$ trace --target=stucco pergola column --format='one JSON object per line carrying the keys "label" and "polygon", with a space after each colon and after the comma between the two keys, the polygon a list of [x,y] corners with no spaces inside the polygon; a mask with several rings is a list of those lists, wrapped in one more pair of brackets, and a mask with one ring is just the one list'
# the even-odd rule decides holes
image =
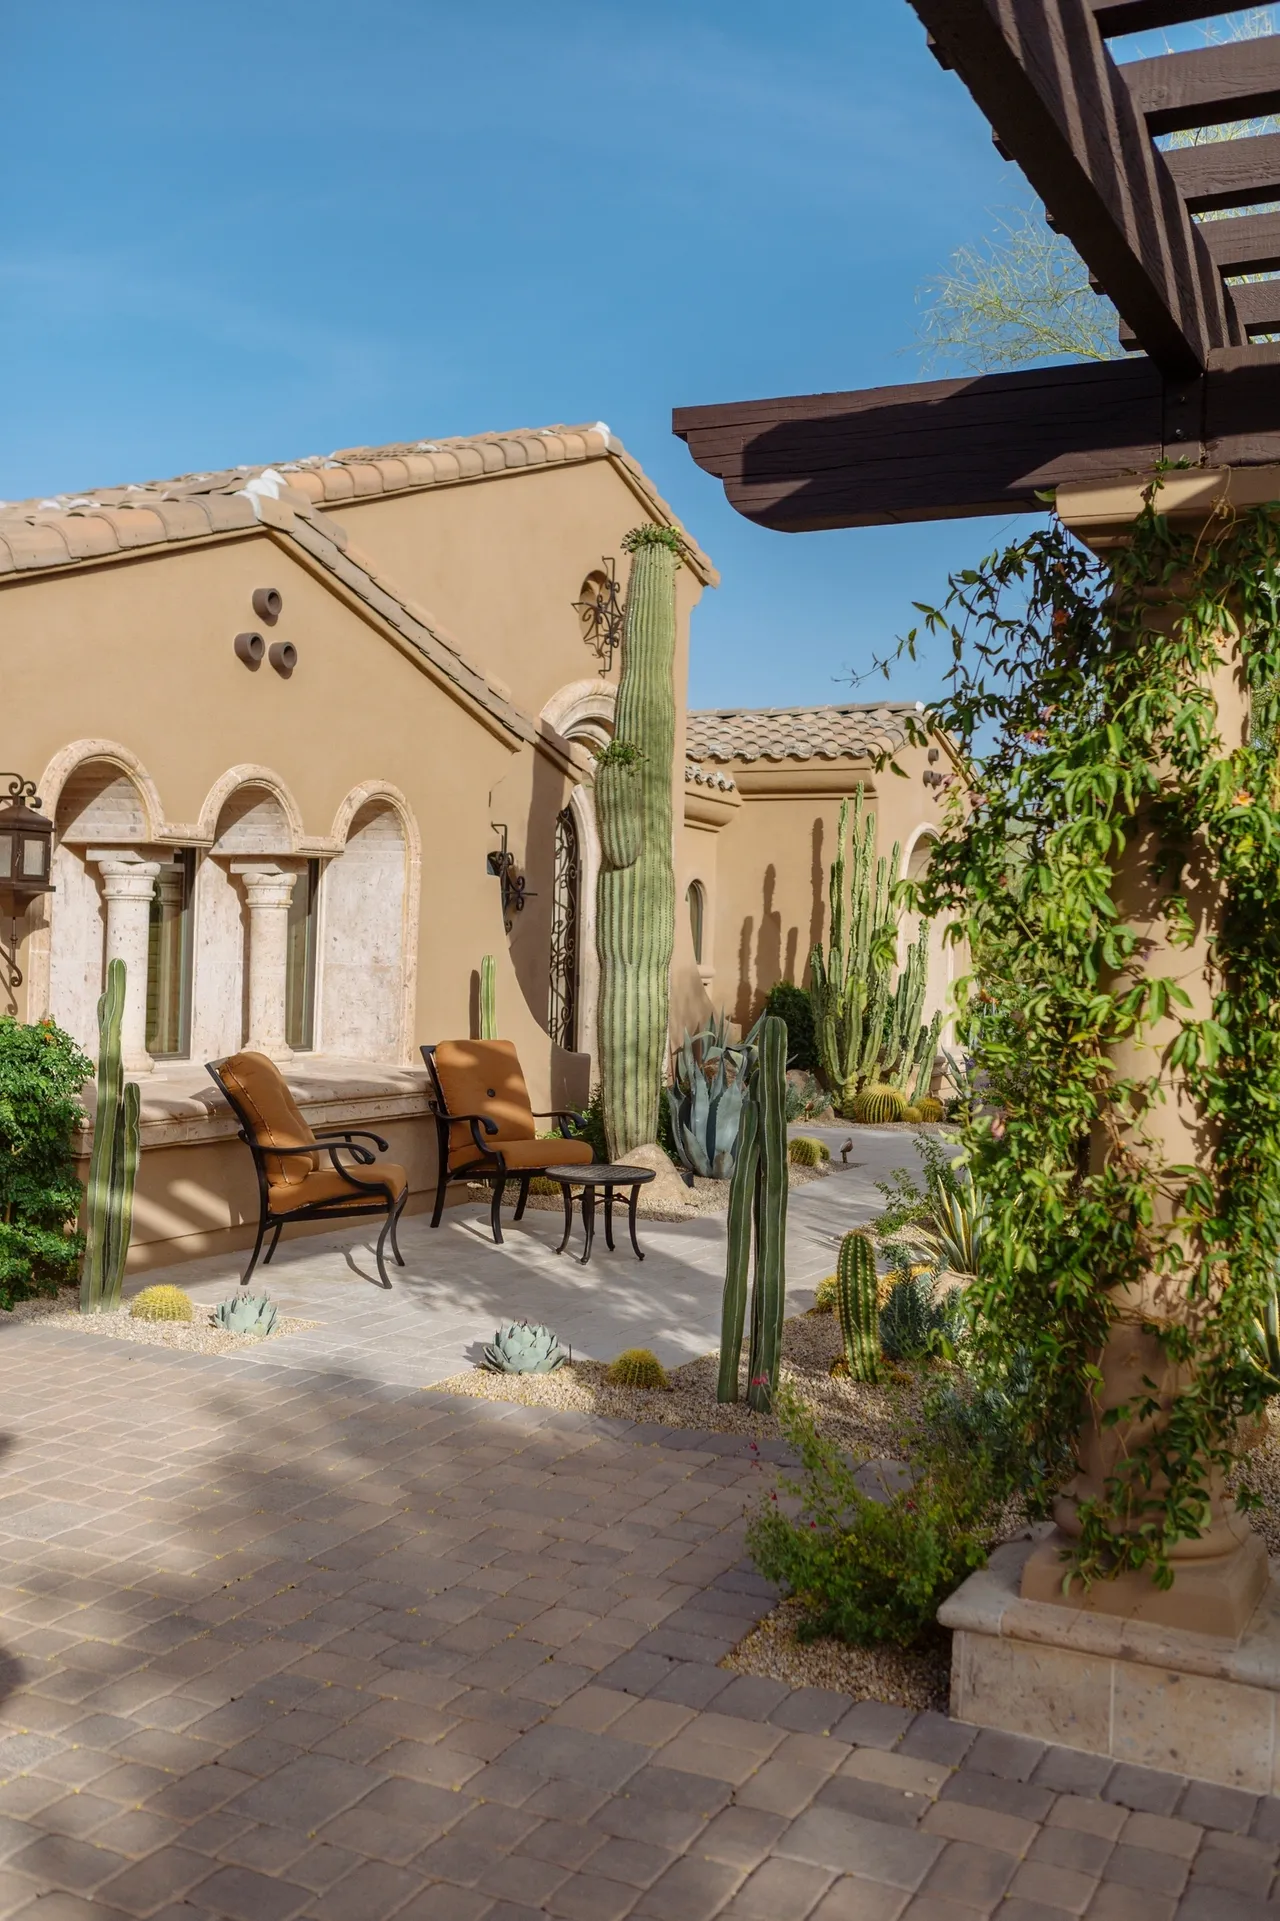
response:
{"label": "stucco pergola column", "polygon": [[[1056,1531],[1027,1560],[1021,1583],[1022,1599],[1062,1604],[1063,1551],[1079,1532],[1078,1506],[1103,1494],[1108,1477],[1124,1473],[1125,1457],[1162,1423],[1159,1411],[1151,1421],[1101,1425],[1106,1411],[1144,1399],[1144,1380],[1155,1384],[1157,1401],[1166,1409],[1190,1381],[1188,1370],[1172,1366],[1159,1339],[1142,1325],[1191,1321],[1213,1308],[1190,1303],[1180,1274],[1149,1275],[1116,1293],[1118,1313],[1099,1361],[1103,1382],[1085,1411],[1078,1448],[1079,1473],[1055,1505]],[[1168,1555],[1176,1576],[1172,1588],[1158,1589],[1145,1569],[1095,1583],[1086,1596],[1072,1597],[1087,1610],[1233,1640],[1243,1632],[1267,1586],[1268,1564],[1262,1540],[1239,1514],[1217,1474],[1209,1476],[1210,1509],[1202,1535],[1173,1543]],[[1162,906],[1169,887],[1151,878],[1160,847],[1153,828],[1139,826],[1112,887],[1118,921],[1136,931],[1145,943],[1145,971],[1175,979],[1191,1001],[1184,1017],[1203,1019],[1211,1013],[1217,977],[1213,948],[1224,910],[1221,890],[1204,856],[1192,850],[1180,880],[1196,927],[1190,945],[1172,946]],[[1180,1026],[1173,1015],[1114,1050],[1117,1077],[1158,1078],[1164,1101],[1150,1108],[1126,1140],[1131,1153],[1159,1164],[1212,1168],[1221,1126],[1201,1111],[1182,1072],[1167,1066],[1167,1051]],[[1280,497],[1280,473],[1258,469],[1200,471],[1168,475],[1160,496],[1160,511],[1194,532],[1224,499],[1242,505]],[[1100,552],[1119,543],[1141,510],[1141,482],[1118,481],[1107,486],[1063,488],[1058,494],[1058,515],[1073,533]],[[1245,743],[1249,728],[1248,693],[1238,649],[1228,640],[1210,683],[1222,747],[1227,753]],[[1158,1204],[1157,1224],[1171,1222],[1176,1198],[1164,1195]],[[1169,619],[1177,617],[1176,586],[1170,589]]]}
{"label": "stucco pergola column", "polygon": [[250,912],[248,959],[248,1036],[245,1047],[279,1061],[292,1059],[292,1051],[286,1040],[286,987],[289,908],[297,875],[269,861],[231,863],[231,872],[242,878]]}
{"label": "stucco pergola column", "polygon": [[127,850],[90,850],[89,859],[99,866],[103,879],[106,910],[105,962],[119,958],[126,967],[126,995],[121,1027],[122,1067],[127,1076],[149,1075],[155,1065],[146,1048],[146,1018],[151,904],[161,864]]}

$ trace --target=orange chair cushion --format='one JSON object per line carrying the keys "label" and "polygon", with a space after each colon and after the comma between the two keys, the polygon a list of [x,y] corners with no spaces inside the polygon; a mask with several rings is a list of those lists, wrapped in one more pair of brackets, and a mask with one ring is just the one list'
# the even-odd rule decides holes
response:
{"label": "orange chair cushion", "polygon": [[[527,1087],[513,1042],[466,1040],[438,1043],[434,1056],[436,1071],[447,1109],[451,1114],[482,1115],[498,1124],[496,1136],[479,1130],[487,1146],[501,1147],[505,1155],[511,1142],[534,1140],[536,1130]],[[458,1122],[450,1130],[450,1166],[477,1160],[477,1151],[469,1122]]]}
{"label": "orange chair cushion", "polygon": [[[312,1173],[300,1183],[272,1183],[268,1189],[268,1212],[273,1215],[289,1213],[315,1204],[341,1202],[351,1206],[385,1203],[385,1195],[378,1191],[362,1192],[353,1187],[340,1173],[330,1167]],[[399,1199],[407,1185],[407,1173],[400,1165],[379,1161],[371,1166],[353,1166],[353,1174],[362,1181],[377,1182],[390,1188],[394,1199]]]}
{"label": "orange chair cushion", "polygon": [[[501,1143],[501,1151],[508,1171],[520,1171],[564,1164],[591,1164],[594,1160],[594,1154],[589,1142],[560,1139],[539,1139]],[[473,1143],[471,1162],[476,1163],[481,1158],[475,1154]]]}
{"label": "orange chair cushion", "polygon": [[315,1174],[318,1164],[315,1135],[301,1113],[277,1066],[266,1055],[244,1050],[224,1060],[217,1069],[222,1081],[244,1110],[244,1117],[266,1159],[268,1184],[272,1190],[299,1186]]}

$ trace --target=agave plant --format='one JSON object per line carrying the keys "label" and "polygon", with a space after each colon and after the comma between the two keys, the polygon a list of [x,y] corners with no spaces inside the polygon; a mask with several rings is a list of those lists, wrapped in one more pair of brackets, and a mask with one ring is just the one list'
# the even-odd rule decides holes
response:
{"label": "agave plant", "polygon": [[735,1166],[747,1075],[754,1060],[759,1021],[742,1041],[729,1041],[724,1013],[712,1025],[696,1034],[687,1034],[674,1060],[673,1087],[667,1093],[676,1148],[690,1175],[728,1181]]}
{"label": "agave plant", "polygon": [[927,1263],[938,1274],[949,1271],[964,1283],[972,1279],[979,1271],[987,1214],[984,1198],[967,1175],[950,1185],[934,1178],[928,1181],[928,1218],[904,1227],[895,1238],[901,1248]]}
{"label": "agave plant", "polygon": [[526,1321],[501,1325],[495,1332],[494,1341],[484,1347],[484,1366],[493,1371],[522,1374],[554,1372],[571,1359],[571,1352],[561,1347],[555,1334],[544,1325],[531,1325]]}
{"label": "agave plant", "polygon": [[278,1308],[268,1297],[246,1294],[235,1296],[217,1306],[214,1317],[216,1324],[221,1328],[232,1333],[265,1337],[274,1330],[278,1316]]}

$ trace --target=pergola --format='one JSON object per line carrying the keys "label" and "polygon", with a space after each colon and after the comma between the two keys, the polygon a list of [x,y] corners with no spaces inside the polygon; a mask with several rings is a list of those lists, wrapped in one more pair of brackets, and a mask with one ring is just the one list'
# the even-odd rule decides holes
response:
{"label": "pergola", "polygon": [[1121,344],[1140,350],[1108,363],[1062,366],[849,392],[785,397],[676,409],[672,424],[700,467],[721,479],[731,505],[752,521],[788,532],[1041,509],[1046,489],[1151,469],[1163,459],[1215,468],[1280,462],[1280,347],[1257,337],[1280,332],[1280,279],[1240,284],[1237,276],[1280,270],[1280,212],[1247,212],[1211,222],[1196,215],[1280,202],[1280,133],[1161,149],[1156,139],[1175,130],[1215,128],[1280,111],[1280,34],[1118,64],[1107,43],[1119,35],[1173,25],[1224,11],[1203,0],[911,0],[939,63],[958,74],[987,118],[999,151],[1020,165],[1057,229],[1068,236],[1121,316]]}

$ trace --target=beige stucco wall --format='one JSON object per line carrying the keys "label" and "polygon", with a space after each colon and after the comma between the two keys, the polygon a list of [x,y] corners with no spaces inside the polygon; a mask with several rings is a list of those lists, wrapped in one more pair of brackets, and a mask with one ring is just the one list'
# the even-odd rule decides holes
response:
{"label": "beige stucco wall", "polygon": [[[861,760],[726,764],[718,770],[733,778],[743,800],[715,836],[714,976],[706,986],[711,1001],[744,1026],[755,1019],[770,988],[782,979],[807,984],[809,955],[814,944],[825,939],[829,922],[827,899],[830,865],[835,852],[841,801],[863,784],[867,807],[877,820],[876,853],[890,858],[895,841],[900,846],[896,878],[921,859],[940,818],[942,802],[922,778],[929,764],[924,748],[903,748],[896,757],[905,778]],[[940,928],[932,936],[928,1013],[943,1005],[955,965],[954,952],[944,950]],[[915,921],[908,918],[903,923],[903,943],[914,935]]]}
{"label": "beige stucco wall", "polygon": [[[244,980],[231,950],[246,914],[231,860],[209,850],[222,803],[232,804],[237,779],[250,778],[267,793],[280,842],[263,847],[291,868],[322,858],[317,1047],[411,1065],[419,1042],[472,1032],[479,958],[495,954],[500,1031],[518,1045],[536,1108],[586,1100],[589,1061],[559,1053],[544,1030],[555,816],[578,785],[589,787],[591,756],[548,734],[540,745],[519,739],[430,671],[419,656],[287,540],[266,528],[0,583],[0,681],[5,691],[7,758],[38,778],[50,812],[87,753],[119,764],[133,805],[119,810],[121,829],[60,850],[60,893],[32,906],[21,925],[22,1018],[58,1012],[93,1052],[93,1007],[102,974],[101,886],[88,842],[122,840],[149,859],[182,845],[198,847],[194,1064],[243,1044]],[[584,467],[523,474],[349,506],[341,517],[354,556],[369,556],[387,585],[418,604],[480,670],[534,721],[561,688],[599,677],[571,602],[603,553],[616,554],[625,588],[622,536],[646,511],[617,466],[599,460]],[[248,1163],[237,1143],[165,1133],[178,1068],[165,1062],[144,1086],[144,1144],[135,1263],[240,1243]],[[281,591],[284,611],[267,639],[293,641],[300,657],[291,677],[246,668],[232,650],[236,632],[261,626],[249,602],[262,585]],[[420,1199],[434,1177],[434,1141],[424,1113],[404,1114],[401,1099],[388,1126]],[[500,819],[528,887],[528,907],[504,933],[498,880],[485,871]],[[689,615],[702,583],[682,566],[678,589],[676,769],[682,774]],[[367,951],[335,945],[343,925],[365,913],[382,916]],[[352,822],[368,824],[370,807],[387,809],[357,860],[342,853]],[[398,1020],[389,981],[398,959],[407,985]],[[404,844],[402,873],[383,829],[397,822]],[[402,947],[392,940],[396,913],[404,916]]]}

